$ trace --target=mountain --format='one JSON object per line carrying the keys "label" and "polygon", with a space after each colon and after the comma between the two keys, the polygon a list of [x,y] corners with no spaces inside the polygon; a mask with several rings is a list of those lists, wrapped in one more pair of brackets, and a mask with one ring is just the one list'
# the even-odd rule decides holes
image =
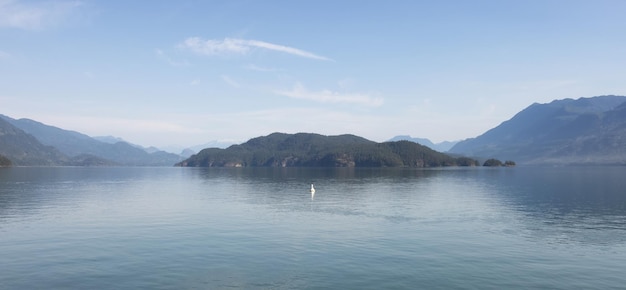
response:
{"label": "mountain", "polygon": [[161,151],[165,151],[160,149],[153,146],[148,147],[144,147],[140,145],[131,143],[121,138],[112,136],[94,136],[90,138],[92,138],[99,141],[110,144],[115,144],[121,142],[126,143],[132,146],[143,150],[147,152],[148,153],[153,153]]}
{"label": "mountain", "polygon": [[267,136],[254,138],[240,145],[233,145],[225,149],[209,148],[203,150],[178,164],[178,166],[203,167],[296,167],[300,166],[341,167],[421,167],[460,166],[475,166],[477,162],[468,158],[454,158],[416,143],[403,141],[378,143],[353,135],[326,136],[308,133],[289,134],[279,133],[274,133]]}
{"label": "mountain", "polygon": [[424,138],[415,138],[408,135],[398,135],[388,140],[388,142],[399,141],[404,140],[414,142],[428,147],[434,150],[441,152],[445,152],[452,148],[458,141],[445,141],[438,143],[434,143],[428,139]]}
{"label": "mountain", "polygon": [[73,158],[77,157],[81,160],[95,160],[93,157],[110,161],[99,160],[96,164],[112,164],[136,166],[170,166],[180,161],[181,157],[177,155],[160,151],[149,153],[142,149],[125,142],[119,142],[112,144],[100,141],[83,134],[74,131],[70,131],[51,126],[29,119],[21,119],[17,120],[0,114],[0,118],[14,126],[31,135],[42,144],[56,148],[62,153]]}
{"label": "mountain", "polygon": [[114,144],[120,142],[127,142],[123,139],[118,137],[112,136],[93,136],[92,138],[101,142],[112,144]]}
{"label": "mountain", "polygon": [[37,139],[11,124],[2,118],[0,118],[0,155],[2,155],[12,163],[12,165],[25,166],[45,165],[50,166],[54,165],[65,164],[69,162],[69,158],[51,146],[46,146],[40,143]]}
{"label": "mountain", "polygon": [[188,148],[181,151],[180,155],[185,158],[188,158],[197,153],[197,152],[189,148]]}
{"label": "mountain", "polygon": [[187,148],[197,152],[201,151],[202,149],[209,148],[220,148],[224,149],[232,145],[234,145],[241,142],[239,142],[222,140],[215,140],[199,145],[197,145]]}
{"label": "mountain", "polygon": [[224,141],[214,140],[206,143],[185,148],[173,146],[168,147],[167,146],[165,150],[169,152],[180,152],[179,156],[180,155],[187,158],[200,151],[207,148],[219,148],[224,149],[232,145],[237,144],[237,142],[229,141]]}
{"label": "mountain", "polygon": [[489,158],[493,157],[505,160],[515,160],[519,164],[626,164],[626,96],[600,96],[599,97],[556,100],[547,104],[534,104],[521,111],[509,120],[475,138],[462,141],[456,144],[449,152],[472,156]]}

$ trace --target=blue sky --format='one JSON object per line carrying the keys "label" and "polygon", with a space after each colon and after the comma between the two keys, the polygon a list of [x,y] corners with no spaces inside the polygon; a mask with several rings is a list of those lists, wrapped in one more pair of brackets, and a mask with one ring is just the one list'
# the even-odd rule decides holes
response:
{"label": "blue sky", "polygon": [[609,94],[626,95],[626,1],[235,1],[32,1],[0,0],[0,113],[15,118],[28,118],[93,136],[112,135],[146,146],[195,145],[214,140],[242,141],[273,132],[311,132],[329,135],[352,133],[378,142],[398,135],[410,135],[438,141],[472,138],[503,122],[534,102],[543,103],[556,99],[587,97]]}

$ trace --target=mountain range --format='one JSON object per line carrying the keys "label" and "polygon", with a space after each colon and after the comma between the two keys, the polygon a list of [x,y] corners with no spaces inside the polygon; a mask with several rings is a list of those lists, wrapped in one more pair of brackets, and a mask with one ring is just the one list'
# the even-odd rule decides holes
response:
{"label": "mountain range", "polygon": [[570,99],[556,100],[546,104],[533,104],[518,113],[509,120],[475,138],[465,140],[456,144],[449,152],[466,156],[483,157],[492,157],[507,160],[515,160],[519,164],[556,164],[560,165],[575,164],[626,164],[626,97],[609,95],[589,98]]}
{"label": "mountain range", "polygon": [[21,119],[17,120],[0,114],[0,154],[10,159],[14,165],[41,165],[45,166],[62,165],[72,165],[76,166],[87,165],[113,165],[136,166],[170,166],[183,159],[178,155],[161,151],[150,153],[136,146],[123,141],[112,143],[103,142],[83,134],[74,131],[70,131],[51,126],[29,119]]}
{"label": "mountain range", "polygon": [[[436,145],[424,138],[415,138],[405,135],[396,136],[388,142],[378,143],[353,135],[325,136],[314,134],[285,135],[280,133],[254,138],[245,143],[228,147],[228,143],[213,142],[197,148],[186,150],[180,155],[162,151],[153,147],[144,148],[115,137],[93,137],[51,126],[29,119],[14,119],[0,114],[0,166],[87,166],[110,165],[135,166],[171,166],[175,164],[190,166],[225,166],[230,165],[279,166],[311,166],[315,165],[336,166],[399,166],[416,166],[421,162],[411,156],[408,160],[399,149],[432,154],[424,148],[406,144],[424,145],[441,152],[455,142],[443,142]],[[534,103],[508,120],[479,136],[461,141],[453,145],[446,153],[452,158],[467,156],[483,161],[492,158],[512,160],[521,165],[544,164],[564,165],[569,164],[626,164],[626,97],[609,95],[587,98],[557,100],[544,104]],[[290,149],[289,142],[295,142],[299,147]],[[444,164],[457,162],[448,160]],[[207,148],[195,154],[202,147]],[[434,159],[444,160],[441,156]],[[405,140],[412,142],[399,142]]]}

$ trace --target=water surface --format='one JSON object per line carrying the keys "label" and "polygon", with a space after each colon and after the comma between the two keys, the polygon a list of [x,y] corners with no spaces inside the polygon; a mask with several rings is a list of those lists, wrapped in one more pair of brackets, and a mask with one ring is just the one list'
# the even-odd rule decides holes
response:
{"label": "water surface", "polygon": [[[435,289],[622,288],[626,285],[626,189],[626,167],[583,167],[565,168],[518,167],[514,168],[480,168],[421,170],[409,169],[239,168],[2,168],[0,173],[0,285],[7,289],[77,288],[82,289],[222,289],[243,288],[247,289],[340,288],[352,289],[415,288]],[[307,189],[315,182],[316,193],[312,196]]]}

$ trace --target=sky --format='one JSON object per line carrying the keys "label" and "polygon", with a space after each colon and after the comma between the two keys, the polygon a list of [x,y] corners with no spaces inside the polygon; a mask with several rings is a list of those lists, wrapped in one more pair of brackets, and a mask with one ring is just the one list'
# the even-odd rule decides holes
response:
{"label": "sky", "polygon": [[0,0],[0,113],[16,119],[26,118],[93,136],[115,136],[143,146],[192,146],[216,140],[238,142],[276,132],[308,132],[326,135],[353,134],[381,142],[400,134],[429,139],[435,142],[460,140],[475,137],[507,120],[533,103],[546,103],[556,99],[626,94],[626,1],[531,0],[527,1],[420,1],[416,0],[372,1],[255,1],[120,1],[59,0],[41,1]]}

